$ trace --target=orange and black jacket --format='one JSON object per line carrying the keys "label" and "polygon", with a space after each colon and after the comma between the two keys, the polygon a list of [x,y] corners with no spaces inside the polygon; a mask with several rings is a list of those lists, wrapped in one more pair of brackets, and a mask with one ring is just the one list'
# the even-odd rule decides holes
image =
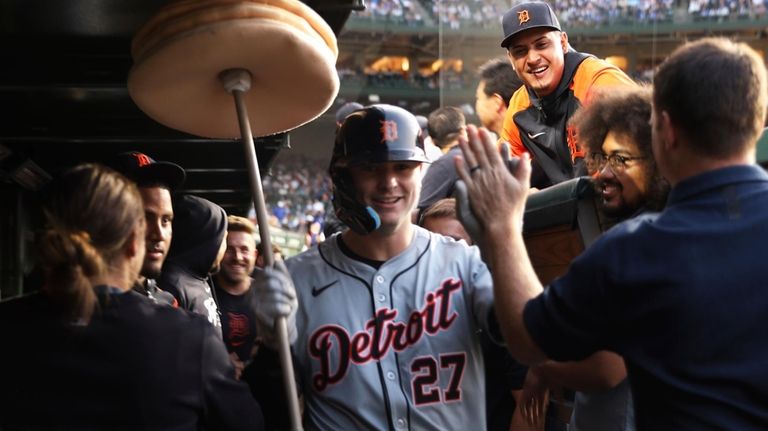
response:
{"label": "orange and black jacket", "polygon": [[586,174],[583,161],[584,153],[578,144],[577,135],[568,122],[578,108],[589,103],[596,90],[614,86],[635,86],[634,81],[616,67],[592,56],[571,50],[566,54],[563,75],[559,87],[551,94],[541,98],[536,97],[535,93],[524,86],[517,90],[512,96],[504,121],[500,142],[509,142],[513,155],[519,156],[526,151],[531,154],[533,161],[533,169],[530,186],[541,189],[577,176]]}

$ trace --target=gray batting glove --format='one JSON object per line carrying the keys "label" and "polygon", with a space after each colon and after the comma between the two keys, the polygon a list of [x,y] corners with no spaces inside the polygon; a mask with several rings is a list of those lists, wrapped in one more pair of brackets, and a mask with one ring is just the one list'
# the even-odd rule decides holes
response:
{"label": "gray batting glove", "polygon": [[[460,179],[455,183],[453,196],[456,201],[456,205],[457,217],[467,232],[474,242],[479,248],[484,261],[488,264],[488,260],[484,258],[484,229],[481,223],[472,210],[466,184]],[[510,172],[515,172],[519,163],[519,158],[512,158],[510,146],[506,141],[501,148],[501,156]]]}
{"label": "gray batting glove", "polygon": [[472,239],[474,243],[478,244],[483,238],[483,229],[478,219],[473,213],[469,199],[467,187],[463,180],[457,180],[454,187],[454,193],[453,195],[456,201],[456,205],[457,217],[469,235]]}
{"label": "gray batting glove", "polygon": [[517,170],[520,160],[518,157],[511,157],[511,148],[509,142],[504,142],[501,147],[500,156],[501,154],[502,159],[505,163],[510,173],[514,174]]}
{"label": "gray batting glove", "polygon": [[298,302],[294,285],[286,268],[282,261],[275,261],[274,267],[258,271],[254,275],[255,312],[259,325],[260,334],[267,345],[275,348],[277,344],[277,334],[274,326],[276,319],[282,317],[286,319],[289,341],[292,345],[297,338],[296,321],[296,313],[298,306]]}
{"label": "gray batting glove", "polygon": [[481,258],[490,269],[490,261],[485,257],[487,256],[484,245],[484,230],[480,222],[472,210],[469,200],[467,187],[463,180],[457,180],[454,187],[454,197],[456,201],[456,205],[457,217],[475,244],[480,249]]}

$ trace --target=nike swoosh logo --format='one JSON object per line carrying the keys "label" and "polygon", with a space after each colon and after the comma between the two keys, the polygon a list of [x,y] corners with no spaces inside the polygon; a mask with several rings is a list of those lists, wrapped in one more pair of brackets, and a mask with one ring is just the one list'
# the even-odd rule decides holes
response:
{"label": "nike swoosh logo", "polygon": [[540,132],[532,135],[529,131],[528,133],[528,137],[531,139],[535,139],[535,138],[543,135],[547,132]]}
{"label": "nike swoosh logo", "polygon": [[338,282],[338,280],[336,280],[324,286],[318,287],[313,287],[312,290],[312,295],[315,297],[319,296],[322,293],[327,289],[332,286]]}

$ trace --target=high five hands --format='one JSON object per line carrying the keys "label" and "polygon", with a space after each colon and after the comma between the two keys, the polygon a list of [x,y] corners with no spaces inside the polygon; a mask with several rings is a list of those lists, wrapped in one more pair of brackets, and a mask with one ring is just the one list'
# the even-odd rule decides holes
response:
{"label": "high five hands", "polygon": [[529,192],[531,167],[529,154],[525,153],[520,159],[510,157],[509,145],[504,143],[500,152],[495,141],[486,129],[468,125],[467,130],[467,138],[460,141],[460,147],[464,156],[456,156],[454,161],[460,179],[455,185],[458,216],[468,233],[483,249],[488,238],[499,237],[503,238],[521,230],[526,198]]}

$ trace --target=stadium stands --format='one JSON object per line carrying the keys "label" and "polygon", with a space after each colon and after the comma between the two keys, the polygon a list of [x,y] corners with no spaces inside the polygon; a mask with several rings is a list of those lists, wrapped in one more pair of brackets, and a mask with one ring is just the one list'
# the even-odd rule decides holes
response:
{"label": "stadium stands", "polygon": [[292,231],[300,231],[305,227],[307,221],[318,221],[322,226],[327,212],[331,211],[330,190],[330,181],[325,170],[325,166],[321,166],[318,161],[300,154],[282,154],[271,167],[271,175],[263,177],[263,187],[269,214],[274,216],[279,227]]}
{"label": "stadium stands", "polygon": [[[746,19],[759,19],[766,15],[766,7],[763,0],[562,0],[551,3],[565,28],[596,27],[610,25],[670,22],[676,19],[683,21]],[[500,17],[509,6],[508,2],[497,0],[371,0],[367,5],[367,10],[352,14],[352,20],[363,18],[388,21],[416,26],[436,26],[438,21],[450,29],[457,30],[468,27],[485,28],[497,28]],[[678,10],[683,13],[676,14]]]}

